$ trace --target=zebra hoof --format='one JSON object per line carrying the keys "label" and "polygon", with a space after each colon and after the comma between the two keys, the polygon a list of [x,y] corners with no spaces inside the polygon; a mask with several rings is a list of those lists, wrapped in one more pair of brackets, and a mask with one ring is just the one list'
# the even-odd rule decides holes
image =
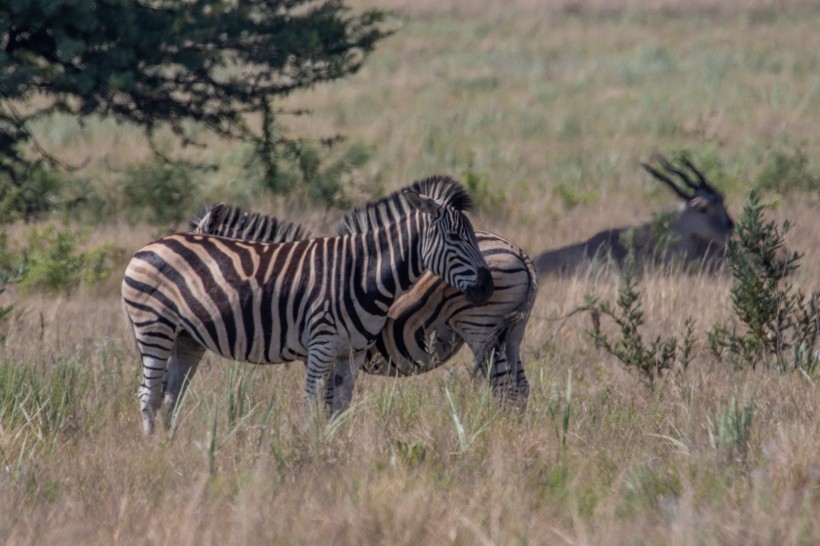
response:
{"label": "zebra hoof", "polygon": [[142,410],[143,422],[143,432],[146,437],[153,436],[154,432],[154,418],[152,414],[149,410]]}

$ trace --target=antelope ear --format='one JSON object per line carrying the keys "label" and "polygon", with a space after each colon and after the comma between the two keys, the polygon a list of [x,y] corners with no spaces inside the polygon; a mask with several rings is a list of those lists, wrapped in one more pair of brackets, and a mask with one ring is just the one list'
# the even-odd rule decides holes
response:
{"label": "antelope ear", "polygon": [[690,209],[697,210],[699,212],[704,213],[708,210],[710,203],[708,199],[698,196],[697,196],[688,201],[688,205]]}
{"label": "antelope ear", "polygon": [[437,218],[441,213],[442,209],[442,205],[435,200],[411,190],[405,189],[403,193],[408,202],[416,209],[422,212],[430,215],[434,218]]}

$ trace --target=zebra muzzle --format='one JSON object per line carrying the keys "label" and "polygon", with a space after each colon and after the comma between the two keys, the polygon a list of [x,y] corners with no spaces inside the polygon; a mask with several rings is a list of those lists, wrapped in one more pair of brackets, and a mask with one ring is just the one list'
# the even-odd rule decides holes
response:
{"label": "zebra muzzle", "polygon": [[468,286],[462,291],[469,302],[474,305],[480,305],[486,302],[492,295],[494,288],[494,283],[493,278],[488,268],[482,267],[477,270],[476,281],[474,285]]}

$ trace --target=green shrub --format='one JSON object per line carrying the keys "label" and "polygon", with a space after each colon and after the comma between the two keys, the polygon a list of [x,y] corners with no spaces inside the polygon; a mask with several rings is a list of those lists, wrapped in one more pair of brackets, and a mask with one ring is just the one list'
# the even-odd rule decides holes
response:
{"label": "green shrub", "polygon": [[[4,293],[8,286],[19,280],[19,269],[16,265],[14,256],[9,248],[7,236],[4,231],[0,231],[0,294]],[[0,306],[0,326],[3,322],[13,311],[13,304],[6,306]],[[4,332],[0,329],[0,342],[5,338]]]}
{"label": "green shrub", "polygon": [[814,192],[820,191],[820,174],[810,168],[808,157],[800,147],[788,149],[776,149],[771,152],[769,160],[756,179],[755,188],[762,190],[773,190],[783,194],[795,191]]}
{"label": "green shrub", "polygon": [[17,283],[22,290],[30,292],[54,292],[80,285],[91,285],[106,279],[122,257],[122,249],[107,244],[87,250],[78,249],[85,240],[85,235],[80,232],[72,232],[66,228],[50,225],[44,228],[31,228],[25,247],[12,257]]}
{"label": "green shrub", "polygon": [[814,349],[820,335],[820,293],[816,291],[807,296],[788,282],[788,276],[798,269],[800,257],[798,253],[785,251],[784,235],[790,227],[787,220],[779,230],[773,221],[764,221],[762,214],[766,206],[760,202],[758,191],[752,190],[736,227],[737,236],[729,241],[727,248],[727,258],[733,277],[731,295],[734,312],[742,326],[721,324],[714,326],[709,334],[709,345],[714,355],[719,358],[726,354],[733,356],[737,364],[755,367],[760,363],[781,369],[794,368],[810,373],[816,370],[819,361]]}
{"label": "green shrub", "polygon": [[12,176],[5,174],[0,177],[0,219],[0,223],[10,223],[20,219],[31,220],[44,215],[59,207],[61,203],[61,190],[67,183],[57,171],[43,164],[38,164]]}
{"label": "green shrub", "polygon": [[275,145],[262,157],[255,153],[246,164],[244,170],[245,178],[261,189],[274,195],[288,194],[302,199],[308,203],[325,207],[347,208],[351,206],[350,192],[353,188],[357,172],[371,159],[372,151],[362,143],[354,143],[342,150],[328,142],[324,145],[303,141],[284,141]]}
{"label": "green shrub", "polygon": [[507,192],[491,183],[488,174],[484,171],[478,172],[475,167],[475,158],[474,154],[470,154],[468,158],[468,163],[466,168],[463,173],[465,187],[476,205],[476,209],[481,212],[498,215],[501,211],[505,210],[508,197]]}
{"label": "green shrub", "polygon": [[152,223],[175,226],[188,217],[197,188],[193,175],[193,168],[189,165],[170,163],[158,158],[155,160],[129,167],[123,184],[123,208],[127,219],[131,222],[147,221]]}
{"label": "green shrub", "polygon": [[[633,258],[625,265],[623,283],[620,289],[616,307],[612,307],[608,302],[599,303],[596,298],[590,297],[585,309],[591,310],[593,318],[593,328],[589,333],[597,347],[601,348],[621,361],[627,368],[636,370],[651,388],[666,371],[673,369],[680,348],[681,355],[679,363],[684,370],[690,361],[693,344],[693,320],[689,317],[685,322],[686,331],[681,342],[674,336],[666,338],[657,337],[647,345],[639,331],[643,324],[642,293],[637,290],[638,267]],[[620,330],[620,336],[613,341],[600,330],[600,315],[608,317],[614,321]]]}

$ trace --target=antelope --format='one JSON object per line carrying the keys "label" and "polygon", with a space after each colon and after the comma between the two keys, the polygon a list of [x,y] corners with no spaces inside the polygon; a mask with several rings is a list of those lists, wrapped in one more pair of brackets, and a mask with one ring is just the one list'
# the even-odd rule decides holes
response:
{"label": "antelope", "polygon": [[[576,274],[602,262],[610,262],[622,268],[632,251],[637,262],[643,264],[666,265],[685,264],[687,268],[714,274],[721,270],[725,259],[725,245],[734,232],[734,222],[725,207],[723,196],[684,155],[674,164],[658,154],[656,158],[661,168],[645,163],[640,164],[648,173],[671,189],[683,202],[667,228],[651,222],[629,227],[620,227],[601,231],[585,241],[543,252],[534,259],[539,276]],[[683,185],[678,185],[671,176],[679,178]]]}

